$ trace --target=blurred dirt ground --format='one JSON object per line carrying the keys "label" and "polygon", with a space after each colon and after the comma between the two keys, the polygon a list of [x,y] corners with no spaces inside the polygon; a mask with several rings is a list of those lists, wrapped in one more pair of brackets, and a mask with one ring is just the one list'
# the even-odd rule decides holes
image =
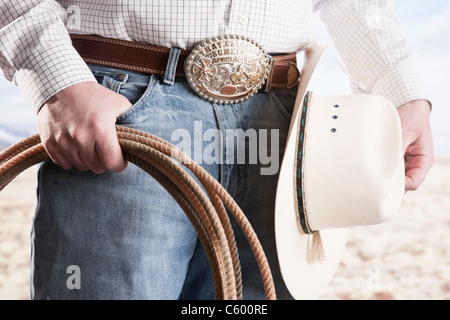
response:
{"label": "blurred dirt ground", "polygon": [[[450,197],[450,157],[439,157],[425,182],[418,191],[408,193],[405,197],[401,210],[396,217],[382,225],[351,229],[345,254],[339,268],[330,284],[320,298],[328,299],[425,299],[446,300],[450,299]],[[23,173],[0,193],[0,299],[29,299],[29,280],[30,234],[34,204],[36,168],[32,168]]]}

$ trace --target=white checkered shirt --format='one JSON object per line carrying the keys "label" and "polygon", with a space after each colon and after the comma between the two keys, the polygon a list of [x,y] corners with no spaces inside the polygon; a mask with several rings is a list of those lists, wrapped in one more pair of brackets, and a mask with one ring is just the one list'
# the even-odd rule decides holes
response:
{"label": "white checkered shirt", "polygon": [[425,98],[425,94],[408,47],[394,13],[393,0],[362,1],[358,0],[167,0],[96,1],[92,0],[26,0],[16,1],[0,0],[0,66],[6,78],[18,85],[29,103],[36,111],[49,98],[60,90],[76,83],[95,80],[89,69],[72,46],[68,34],[91,34],[164,46],[190,49],[201,40],[222,34],[238,34],[247,36],[257,41],[270,53],[294,52],[309,47],[315,40],[315,35],[311,22],[311,14],[315,11],[319,13],[337,49],[341,64],[350,79],[354,92],[371,92],[385,96],[398,106],[415,99]]}

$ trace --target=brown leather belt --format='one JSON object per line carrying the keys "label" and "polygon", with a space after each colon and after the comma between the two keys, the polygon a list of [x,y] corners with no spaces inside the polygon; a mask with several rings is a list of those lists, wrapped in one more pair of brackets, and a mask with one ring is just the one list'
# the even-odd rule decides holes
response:
{"label": "brown leather belt", "polygon": [[[170,48],[134,42],[88,35],[71,35],[73,45],[85,62],[146,73],[164,75],[166,71],[167,63],[169,58]],[[300,75],[296,63],[296,53],[274,56],[271,64],[272,66],[267,78],[264,89],[268,90],[271,88],[291,88],[298,85]],[[184,62],[191,51],[186,50],[181,50],[175,74],[178,77],[187,77],[183,68]]]}

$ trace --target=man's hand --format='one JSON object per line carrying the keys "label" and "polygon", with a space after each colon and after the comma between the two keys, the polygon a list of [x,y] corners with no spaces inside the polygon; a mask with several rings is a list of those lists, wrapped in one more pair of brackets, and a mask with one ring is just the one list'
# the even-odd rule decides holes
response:
{"label": "man's hand", "polygon": [[425,100],[415,100],[405,104],[398,108],[399,113],[402,125],[403,147],[403,152],[405,160],[405,192],[409,191],[416,190],[425,179],[428,172],[434,162],[434,156],[433,143],[430,126],[430,104]]}
{"label": "man's hand", "polygon": [[53,161],[64,169],[70,169],[74,167],[81,171],[90,171],[99,174],[109,170],[115,172],[121,172],[127,167],[127,163],[123,158],[122,152],[118,141],[115,127],[116,117],[131,107],[131,103],[123,96],[94,82],[83,82],[69,87],[57,93],[44,104],[38,114],[38,128],[43,145]]}

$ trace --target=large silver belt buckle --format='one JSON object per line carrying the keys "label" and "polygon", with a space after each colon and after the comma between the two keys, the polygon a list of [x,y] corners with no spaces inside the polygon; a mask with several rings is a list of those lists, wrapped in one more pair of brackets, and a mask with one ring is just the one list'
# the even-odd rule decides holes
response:
{"label": "large silver belt buckle", "polygon": [[186,59],[184,66],[185,71],[188,82],[195,92],[203,98],[212,102],[222,104],[227,104],[241,102],[249,98],[262,87],[268,75],[269,71],[270,60],[263,48],[254,41],[246,37],[233,35],[226,35],[216,37],[203,41],[194,48]]}

